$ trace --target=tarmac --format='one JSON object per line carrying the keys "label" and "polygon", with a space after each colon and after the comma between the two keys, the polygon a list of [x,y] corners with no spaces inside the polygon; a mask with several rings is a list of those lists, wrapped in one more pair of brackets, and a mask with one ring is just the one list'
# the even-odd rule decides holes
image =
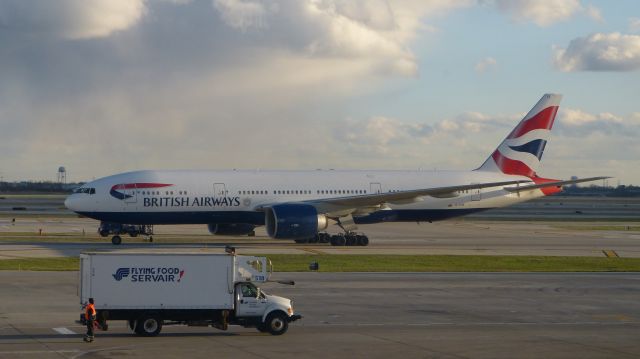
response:
{"label": "tarmac", "polygon": [[291,324],[287,334],[275,337],[249,328],[232,327],[226,332],[211,328],[177,326],[165,327],[159,337],[143,338],[133,335],[123,322],[111,322],[108,332],[97,332],[94,343],[82,343],[83,327],[74,323],[80,312],[77,294],[77,272],[6,272],[0,272],[2,299],[0,303],[0,358],[199,358],[210,357],[233,358],[328,358],[335,357],[370,358],[638,358],[640,352],[640,273],[367,273],[282,273],[278,279],[293,279],[297,284],[292,287],[271,283],[264,287],[267,292],[293,299],[295,310],[305,316],[302,320]]}
{"label": "tarmac", "polygon": [[[222,248],[227,244],[235,246],[240,253],[277,254],[421,254],[581,256],[603,257],[608,253],[623,257],[640,257],[640,230],[623,230],[628,226],[638,226],[638,223],[598,223],[599,227],[610,225],[618,230],[588,230],[592,223],[576,222],[550,222],[538,221],[526,222],[504,221],[450,221],[418,224],[412,223],[389,223],[361,226],[360,230],[370,237],[370,245],[366,247],[333,247],[327,244],[296,244],[292,241],[268,239],[263,229],[258,229],[256,237],[229,237],[208,235],[201,226],[157,226],[153,243],[144,242],[139,238],[134,239],[123,235],[123,244],[117,247],[112,245],[109,238],[100,238],[95,233],[96,221],[75,218],[39,219],[23,218],[14,226],[0,223],[0,259],[35,257],[75,256],[86,250],[104,250],[140,248],[169,248],[173,249]],[[28,236],[10,238],[16,233],[33,233]],[[71,242],[59,241],[66,237],[65,233],[71,233]],[[44,228],[42,237],[38,235],[38,228]],[[79,235],[83,229],[87,233],[86,237]]]}
{"label": "tarmac", "polygon": [[[294,308],[305,317],[292,324],[287,334],[276,337],[248,328],[231,327],[226,333],[212,328],[175,326],[164,328],[160,336],[153,338],[135,337],[123,322],[112,322],[108,332],[98,332],[95,343],[82,343],[83,327],[75,323],[80,313],[77,272],[46,272],[0,271],[0,358],[171,358],[175,357],[270,358],[332,357],[377,358],[401,357],[422,358],[640,358],[640,273],[276,273],[276,279],[294,279],[297,284],[292,287],[269,283],[264,287],[267,292],[294,299]],[[187,251],[205,247],[222,249],[227,244],[235,245],[239,253],[344,254],[459,254],[640,257],[640,200],[556,199],[536,201],[514,208],[487,212],[467,219],[432,223],[391,223],[363,226],[359,229],[371,237],[368,247],[332,247],[326,244],[300,244],[270,239],[259,228],[256,237],[226,237],[208,235],[205,226],[156,226],[153,244],[124,236],[122,246],[116,247],[96,234],[98,222],[66,213],[58,204],[59,199],[29,200],[0,209],[0,259],[31,257],[74,256],[85,250],[148,249]],[[26,210],[13,211],[18,204]]]}

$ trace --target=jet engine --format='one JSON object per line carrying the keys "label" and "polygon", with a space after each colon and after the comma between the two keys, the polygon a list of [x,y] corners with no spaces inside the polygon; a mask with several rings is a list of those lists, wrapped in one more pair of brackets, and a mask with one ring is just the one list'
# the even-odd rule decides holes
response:
{"label": "jet engine", "polygon": [[256,226],[251,224],[237,223],[233,223],[229,224],[208,224],[208,229],[211,234],[216,235],[223,235],[238,236],[249,235],[253,233]]}
{"label": "jet engine", "polygon": [[328,220],[326,216],[318,213],[315,207],[305,204],[281,204],[275,205],[266,209],[265,218],[265,224],[268,235],[273,238],[282,239],[306,239],[314,237],[318,232],[327,228],[328,224]]}

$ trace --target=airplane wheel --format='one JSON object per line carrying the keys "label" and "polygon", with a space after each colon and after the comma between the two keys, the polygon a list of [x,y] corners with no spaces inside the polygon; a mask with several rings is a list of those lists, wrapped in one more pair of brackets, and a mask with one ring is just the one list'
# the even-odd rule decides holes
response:
{"label": "airplane wheel", "polygon": [[319,239],[318,243],[329,243],[330,241],[331,236],[329,234],[325,233],[319,233],[318,235]]}
{"label": "airplane wheel", "polygon": [[117,235],[116,235],[112,237],[112,244],[115,245],[120,245],[122,241],[121,237]]}
{"label": "airplane wheel", "polygon": [[315,236],[308,239],[308,243],[318,243],[319,241],[319,236],[317,233]]}
{"label": "airplane wheel", "polygon": [[346,236],[345,237],[346,241],[346,245],[349,246],[353,246],[357,244],[357,239],[356,235],[348,235]]}
{"label": "airplane wheel", "polygon": [[295,239],[294,242],[298,244],[301,244],[308,243],[309,239]]}
{"label": "airplane wheel", "polygon": [[346,240],[344,236],[340,235],[333,235],[335,236],[331,236],[331,245],[336,246],[343,246],[346,244]]}
{"label": "airplane wheel", "polygon": [[366,246],[369,244],[369,240],[367,236],[362,235],[358,235],[357,238],[357,245],[360,246]]}

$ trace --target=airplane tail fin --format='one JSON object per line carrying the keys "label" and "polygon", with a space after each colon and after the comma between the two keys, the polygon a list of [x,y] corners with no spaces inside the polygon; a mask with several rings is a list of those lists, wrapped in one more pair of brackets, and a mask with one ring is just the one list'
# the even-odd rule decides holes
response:
{"label": "airplane tail fin", "polygon": [[516,127],[511,132],[485,162],[475,170],[482,171],[501,172],[505,174],[526,176],[530,178],[538,178],[536,172],[540,167],[542,155],[551,131],[562,96],[558,94],[545,94]]}

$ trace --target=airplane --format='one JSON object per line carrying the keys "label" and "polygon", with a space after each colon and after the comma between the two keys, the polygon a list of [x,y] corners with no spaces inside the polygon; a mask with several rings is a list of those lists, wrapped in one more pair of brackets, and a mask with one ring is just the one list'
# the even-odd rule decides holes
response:
{"label": "airplane", "polygon": [[[480,167],[470,171],[327,170],[295,171],[231,170],[224,171],[184,170],[146,170],[123,173],[94,180],[79,187],[65,200],[66,207],[81,215],[101,221],[100,232],[104,237],[114,233],[112,244],[121,244],[121,233],[151,235],[153,225],[168,224],[206,224],[213,235],[251,235],[258,226],[265,226],[268,237],[305,243],[330,243],[335,246],[369,245],[369,237],[355,230],[361,225],[384,222],[432,222],[511,205],[560,192],[564,185],[600,180],[607,177],[596,177],[567,180],[546,179],[538,176],[542,155],[551,132],[562,95],[546,93],[491,154]],[[330,235],[325,232],[330,223],[336,225],[345,233]]]}

